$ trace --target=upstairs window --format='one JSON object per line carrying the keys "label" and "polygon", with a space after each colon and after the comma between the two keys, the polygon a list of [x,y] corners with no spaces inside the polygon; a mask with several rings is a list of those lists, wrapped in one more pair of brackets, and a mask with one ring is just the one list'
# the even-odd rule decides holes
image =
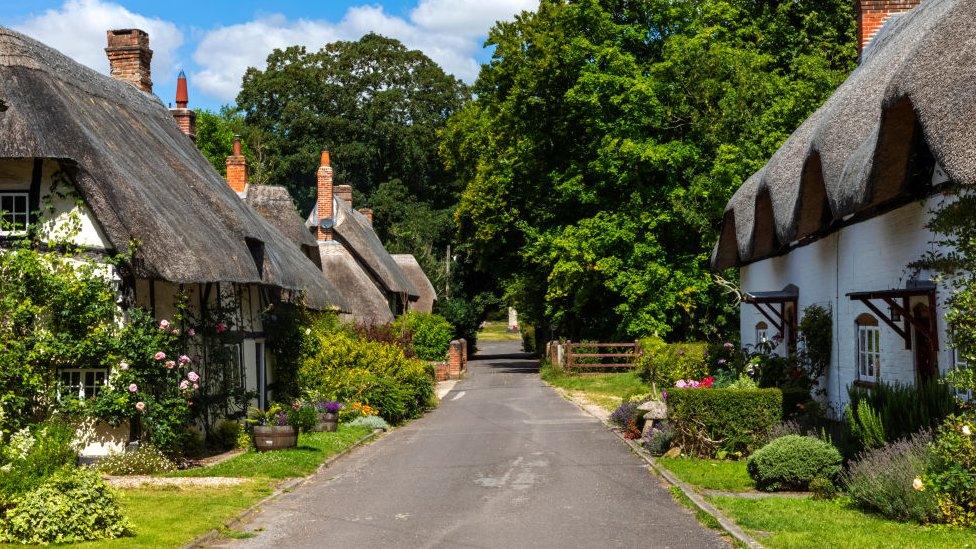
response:
{"label": "upstairs window", "polygon": [[872,383],[877,382],[880,373],[881,359],[881,342],[879,325],[876,318],[868,314],[862,314],[856,318],[857,340],[857,380]]}
{"label": "upstairs window", "polygon": [[29,222],[29,195],[25,192],[0,192],[0,235],[21,232],[27,229]]}

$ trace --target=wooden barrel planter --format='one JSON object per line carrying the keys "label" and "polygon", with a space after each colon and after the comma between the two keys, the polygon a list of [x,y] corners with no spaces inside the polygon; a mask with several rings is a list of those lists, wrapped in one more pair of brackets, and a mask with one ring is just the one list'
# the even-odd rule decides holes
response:
{"label": "wooden barrel planter", "polygon": [[317,414],[318,420],[314,430],[317,432],[333,432],[337,430],[338,422],[338,414],[325,412]]}
{"label": "wooden barrel planter", "polygon": [[253,429],[253,440],[256,451],[267,451],[291,448],[297,446],[297,434],[295,430],[292,426],[255,426]]}

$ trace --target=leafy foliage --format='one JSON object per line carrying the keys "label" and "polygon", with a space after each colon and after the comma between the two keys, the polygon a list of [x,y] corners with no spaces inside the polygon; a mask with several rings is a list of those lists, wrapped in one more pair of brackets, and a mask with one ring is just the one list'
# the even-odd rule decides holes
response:
{"label": "leafy foliage", "polygon": [[937,518],[938,510],[935,494],[930,490],[919,490],[913,487],[914,480],[924,475],[931,459],[928,446],[932,439],[931,431],[922,431],[907,438],[859,454],[842,477],[848,493],[856,505],[869,510],[873,510],[888,518],[899,520],[912,520],[923,524]]}
{"label": "leafy foliage", "polygon": [[883,424],[880,417],[871,404],[864,399],[855,405],[849,405],[845,410],[845,426],[851,437],[859,443],[862,448],[878,448],[884,445],[886,438]]}
{"label": "leafy foliage", "polygon": [[394,331],[403,334],[409,334],[412,345],[417,357],[423,360],[434,361],[443,361],[447,354],[454,330],[450,323],[443,317],[439,315],[414,312],[409,312],[402,315],[395,320],[392,327]]}
{"label": "leafy foliage", "polygon": [[932,457],[926,477],[926,485],[936,492],[940,517],[942,521],[957,525],[970,526],[976,525],[976,437],[976,413],[971,410],[962,414],[950,416],[937,430],[932,448]]}
{"label": "leafy foliage", "polygon": [[667,390],[668,419],[674,431],[674,445],[681,446],[686,453],[703,457],[712,457],[720,450],[729,455],[746,455],[755,450],[766,434],[781,421],[782,395],[780,389],[758,389],[752,390],[730,389],[681,389],[673,388]]}
{"label": "leafy foliage", "polygon": [[885,441],[894,441],[910,435],[920,430],[937,428],[946,417],[958,410],[958,403],[950,387],[940,383],[927,383],[911,384],[889,383],[881,381],[870,388],[852,386],[848,388],[850,407],[860,414],[859,406],[862,401],[868,403],[878,415]]}
{"label": "leafy foliage", "polygon": [[653,384],[659,389],[665,389],[674,386],[676,381],[684,379],[699,379],[707,375],[709,370],[705,360],[706,344],[700,343],[670,344],[666,343],[660,338],[652,337],[640,340],[641,354],[637,361],[636,369],[640,378],[643,382]]}
{"label": "leafy foliage", "polygon": [[0,525],[3,541],[28,544],[67,543],[111,539],[133,534],[130,522],[123,515],[114,492],[103,482],[98,473],[88,469],[66,468],[56,473],[37,489],[19,498],[15,507],[7,512],[5,519]]}
{"label": "leafy foliage", "polygon": [[58,421],[51,421],[44,424],[23,428],[10,436],[8,443],[2,446],[0,457],[3,465],[0,469],[0,509],[12,506],[20,496],[36,488],[55,472],[66,466],[74,466],[78,455],[72,446],[75,430],[68,424]]}
{"label": "leafy foliage", "polygon": [[454,115],[443,133],[441,155],[465,186],[457,212],[466,289],[472,293],[499,291],[515,304],[523,318],[543,333],[554,332],[575,340],[646,336],[693,338],[715,334],[735,317],[705,268],[725,202],[741,181],[760,167],[782,141],[842,80],[855,63],[855,26],[850,2],[838,0],[766,3],[731,0],[685,1],[545,0],[536,11],[496,25],[487,38],[495,53],[474,84],[475,99]]}
{"label": "leafy foliage", "polygon": [[774,440],[751,455],[747,462],[747,469],[750,475],[755,481],[758,488],[770,491],[795,489],[806,490],[810,482],[817,478],[833,479],[840,473],[842,458],[838,450],[828,442],[816,438],[796,435],[788,435]]}

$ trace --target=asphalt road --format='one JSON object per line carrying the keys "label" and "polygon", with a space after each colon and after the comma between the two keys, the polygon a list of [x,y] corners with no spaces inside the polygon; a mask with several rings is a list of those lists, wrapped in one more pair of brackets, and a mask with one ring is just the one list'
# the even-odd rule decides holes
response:
{"label": "asphalt road", "polygon": [[518,354],[517,343],[484,343],[478,359],[469,362],[469,375],[449,392],[435,411],[344,457],[315,478],[267,505],[246,529],[256,534],[251,539],[227,541],[223,545],[249,547],[486,547],[728,547],[716,534],[700,526],[689,511],[675,504],[658,479],[617,437],[539,380],[536,362]]}

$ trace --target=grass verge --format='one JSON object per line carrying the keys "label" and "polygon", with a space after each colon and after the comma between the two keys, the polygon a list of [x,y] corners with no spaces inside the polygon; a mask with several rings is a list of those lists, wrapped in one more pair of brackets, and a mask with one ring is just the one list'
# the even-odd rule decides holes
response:
{"label": "grass verge", "polygon": [[863,512],[853,507],[845,497],[830,501],[819,501],[808,498],[792,499],[781,498],[747,499],[731,497],[711,497],[709,501],[733,519],[765,546],[770,548],[831,547],[858,548],[902,547],[923,548],[976,548],[976,530],[942,526],[921,526],[917,524],[896,522]]}
{"label": "grass verge", "polygon": [[754,490],[755,486],[753,481],[746,471],[746,464],[744,460],[737,461],[704,459],[687,457],[673,458],[661,458],[656,458],[658,464],[668,469],[683,481],[703,489],[739,492]]}
{"label": "grass verge", "polygon": [[332,433],[306,433],[300,434],[297,448],[267,452],[246,452],[216,465],[172,473],[170,476],[189,477],[227,477],[280,479],[305,476],[315,471],[321,463],[330,457],[341,452],[371,431],[365,427],[353,427],[341,425],[337,431]]}
{"label": "grass verge", "polygon": [[509,332],[507,322],[494,321],[492,322],[486,322],[484,327],[478,332],[477,341],[521,341],[521,332]]}
{"label": "grass verge", "polygon": [[273,487],[269,480],[255,480],[246,484],[232,487],[161,487],[126,489],[119,492],[121,501],[126,514],[132,521],[136,535],[132,537],[78,544],[77,547],[113,548],[118,547],[150,547],[154,548],[181,547],[197,537],[216,528],[222,528],[224,523],[272,493]]}
{"label": "grass verge", "polygon": [[542,379],[553,385],[568,390],[576,396],[581,396],[594,404],[611,411],[618,407],[624,398],[633,395],[651,392],[651,386],[642,382],[635,372],[599,373],[583,373],[579,374],[569,373],[553,366],[547,362],[543,362],[540,372]]}

